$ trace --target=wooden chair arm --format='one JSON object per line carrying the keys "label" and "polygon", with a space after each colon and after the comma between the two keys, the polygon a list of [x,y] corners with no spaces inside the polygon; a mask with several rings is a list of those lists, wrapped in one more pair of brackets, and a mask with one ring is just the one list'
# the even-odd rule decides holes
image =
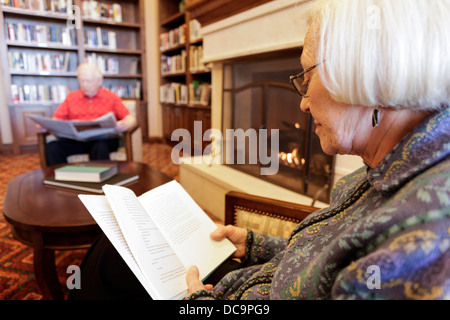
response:
{"label": "wooden chair arm", "polygon": [[49,132],[43,129],[37,132],[37,134],[38,150],[41,168],[45,168],[48,166],[45,154],[45,151],[46,139],[49,134]]}
{"label": "wooden chair arm", "polygon": [[137,125],[128,130],[123,132],[123,139],[126,152],[126,155],[127,159],[133,159],[132,139],[133,134],[136,130],[140,128],[140,127],[141,126]]}
{"label": "wooden chair arm", "polygon": [[237,208],[241,208],[245,210],[261,214],[272,215],[280,218],[299,222],[315,211],[320,208],[285,201],[247,194],[246,193],[231,191],[226,194],[225,203],[225,224],[235,224],[235,211]]}

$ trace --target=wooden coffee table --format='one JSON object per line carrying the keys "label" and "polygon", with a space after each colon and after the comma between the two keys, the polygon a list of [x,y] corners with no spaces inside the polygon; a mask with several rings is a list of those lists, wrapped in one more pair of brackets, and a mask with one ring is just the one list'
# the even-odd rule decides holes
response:
{"label": "wooden coffee table", "polygon": [[[4,202],[3,211],[5,218],[11,225],[12,233],[16,239],[34,248],[34,270],[36,279],[45,299],[64,299],[64,295],[58,279],[55,264],[55,250],[88,248],[102,232],[78,197],[79,193],[87,193],[70,189],[51,186],[42,184],[44,178],[53,176],[53,171],[57,166],[42,169],[38,169],[19,176],[9,182]],[[127,162],[95,161],[95,163],[118,163],[119,172],[126,173],[135,173],[139,174],[139,180],[130,183],[126,186],[134,191],[138,196],[147,191],[172,180],[167,176],[143,163]]]}

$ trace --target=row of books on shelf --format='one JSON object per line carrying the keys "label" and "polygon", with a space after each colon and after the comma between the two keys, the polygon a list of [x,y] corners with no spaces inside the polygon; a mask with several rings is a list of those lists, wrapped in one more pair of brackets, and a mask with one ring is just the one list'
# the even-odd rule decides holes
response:
{"label": "row of books on shelf", "polygon": [[10,69],[16,71],[39,72],[63,71],[67,72],[69,67],[70,53],[68,52],[62,53],[58,52],[54,53],[33,53],[29,52],[9,51],[8,54],[9,61],[9,65]]}
{"label": "row of books on shelf", "polygon": [[6,23],[7,39],[11,41],[35,43],[39,44],[58,43],[69,46],[76,45],[75,29],[68,28],[62,25],[29,24],[27,23],[14,23],[10,22]]}
{"label": "row of books on shelf", "polygon": [[1,5],[9,6],[22,9],[26,9],[36,11],[36,10],[43,11],[48,11],[65,13],[69,12],[69,11],[73,4],[73,0],[0,0]]}
{"label": "row of books on shelf", "polygon": [[119,74],[119,61],[117,57],[105,57],[101,55],[97,55],[96,53],[92,53],[85,56],[85,62],[97,66],[103,74]]}
{"label": "row of books on shelf", "polygon": [[209,106],[211,103],[211,84],[194,81],[188,85],[182,83],[178,83],[174,82],[165,84],[160,86],[160,102],[165,103],[170,103],[184,105],[196,105]]}
{"label": "row of books on shelf", "polygon": [[92,19],[101,20],[107,20],[117,22],[122,22],[122,8],[120,4],[116,3],[105,3],[93,0],[82,0],[81,7],[83,17]]}
{"label": "row of books on shelf", "polygon": [[186,24],[182,24],[182,25],[178,27],[167,32],[161,33],[160,36],[160,50],[163,51],[180,46],[185,44],[186,38]]}
{"label": "row of books on shelf", "polygon": [[12,100],[14,103],[35,102],[49,102],[58,103],[62,102],[70,91],[70,87],[66,85],[62,85],[26,84],[22,85],[12,84],[11,89]]}
{"label": "row of books on shelf", "polygon": [[95,29],[84,29],[84,41],[86,46],[98,48],[107,48],[112,50],[117,49],[116,32],[112,31],[102,30],[99,26]]}
{"label": "row of books on shelf", "polygon": [[[40,102],[44,102],[61,103],[66,98],[67,94],[71,91],[70,86],[62,84],[60,85],[32,84],[11,84],[11,94],[13,103]],[[122,98],[127,98],[140,99],[141,95],[141,85],[139,81],[133,84],[117,85],[103,85],[103,87],[112,91]]]}
{"label": "row of books on shelf", "polygon": [[180,55],[168,56],[164,56],[166,55],[161,56],[161,73],[163,76],[166,75],[174,74],[183,73],[186,71],[186,51],[182,50]]}
{"label": "row of books on shelf", "polygon": [[[160,34],[160,50],[163,51],[178,47],[185,44],[186,40],[186,24],[183,24],[178,27],[168,31]],[[201,25],[197,19],[193,19],[189,21],[189,36],[190,42],[195,42],[201,39],[200,28],[201,30]]]}
{"label": "row of books on shelf", "polygon": [[209,83],[204,83],[197,81],[193,81],[193,83],[189,84],[189,94],[190,104],[207,106],[211,104],[211,84]]}
{"label": "row of books on shelf", "polygon": [[115,93],[121,98],[125,98],[140,99],[141,97],[141,82],[139,81],[134,82],[136,83],[130,83],[123,85],[105,85],[105,83],[102,87],[107,89]]}
{"label": "row of books on shelf", "polygon": [[179,83],[172,82],[174,83],[168,83],[160,86],[160,102],[166,103],[183,104],[188,104],[188,85]]}
{"label": "row of books on shelf", "polygon": [[209,70],[203,61],[203,47],[204,46],[200,45],[198,46],[191,46],[189,49],[190,54],[189,55],[189,68],[191,72],[199,72]]}
{"label": "row of books on shelf", "polygon": [[190,42],[195,42],[201,39],[202,38],[200,33],[201,27],[201,25],[199,21],[195,19],[193,19],[189,21],[189,26]]}

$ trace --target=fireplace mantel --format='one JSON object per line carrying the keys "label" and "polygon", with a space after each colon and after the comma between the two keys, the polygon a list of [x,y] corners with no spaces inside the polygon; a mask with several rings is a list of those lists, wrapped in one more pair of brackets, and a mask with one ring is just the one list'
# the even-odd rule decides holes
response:
{"label": "fireplace mantel", "polygon": [[232,0],[186,0],[186,10],[188,10],[191,16],[191,18],[196,19],[200,22],[202,26],[205,26],[212,23],[229,17],[252,8],[273,0],[238,0],[240,1]]}
{"label": "fireplace mantel", "polygon": [[259,54],[263,54],[297,48],[298,50],[303,44],[303,40],[307,30],[308,11],[313,2],[309,0],[280,0],[276,1],[270,1],[261,5],[203,27],[201,31],[203,37],[204,53],[204,62],[217,62]]}

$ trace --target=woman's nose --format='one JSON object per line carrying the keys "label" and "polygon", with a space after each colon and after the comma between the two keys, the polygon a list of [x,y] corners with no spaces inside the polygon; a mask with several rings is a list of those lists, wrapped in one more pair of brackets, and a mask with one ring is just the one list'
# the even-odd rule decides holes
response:
{"label": "woman's nose", "polygon": [[308,104],[308,99],[306,98],[302,98],[301,102],[300,103],[300,108],[303,112],[308,113],[310,112]]}

